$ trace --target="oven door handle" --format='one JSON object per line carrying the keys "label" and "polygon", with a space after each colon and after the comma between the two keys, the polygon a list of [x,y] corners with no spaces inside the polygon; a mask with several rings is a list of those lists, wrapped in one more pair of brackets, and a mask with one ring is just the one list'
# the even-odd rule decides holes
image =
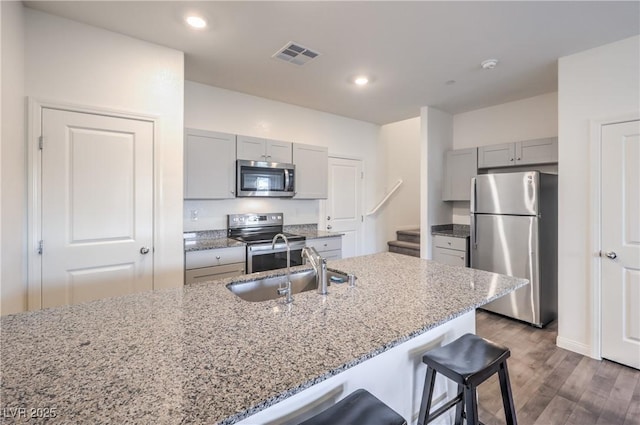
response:
{"label": "oven door handle", "polygon": [[[271,244],[265,244],[249,245],[248,250],[252,252],[264,254],[265,253],[281,252],[286,251],[286,244],[282,243],[277,243],[273,249]],[[305,242],[304,241],[300,242],[293,242],[289,244],[290,251],[299,250],[305,247]]]}

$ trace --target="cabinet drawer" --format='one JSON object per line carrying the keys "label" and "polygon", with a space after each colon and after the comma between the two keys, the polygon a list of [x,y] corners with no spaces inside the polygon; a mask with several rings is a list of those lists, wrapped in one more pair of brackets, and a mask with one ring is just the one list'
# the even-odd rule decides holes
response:
{"label": "cabinet drawer", "polygon": [[466,256],[466,252],[444,248],[436,247],[433,252],[433,260],[440,263],[445,264],[465,267],[467,265]]}
{"label": "cabinet drawer", "polygon": [[331,260],[342,259],[342,251],[340,250],[333,250],[329,251],[319,252],[322,257],[328,260]]}
{"label": "cabinet drawer", "polygon": [[245,262],[212,267],[207,267],[189,270],[185,271],[185,284],[221,279],[229,277],[239,276],[245,274]]}
{"label": "cabinet drawer", "polygon": [[446,236],[438,235],[434,235],[434,246],[444,248],[462,251],[466,252],[467,248],[467,243],[465,238],[450,237]]}
{"label": "cabinet drawer", "polygon": [[334,250],[341,250],[341,237],[328,237],[328,238],[306,239],[306,246],[315,248],[318,252]]}
{"label": "cabinet drawer", "polygon": [[191,269],[216,266],[234,263],[245,263],[245,246],[238,246],[240,247],[223,248],[186,252],[185,259],[185,267],[187,270]]}

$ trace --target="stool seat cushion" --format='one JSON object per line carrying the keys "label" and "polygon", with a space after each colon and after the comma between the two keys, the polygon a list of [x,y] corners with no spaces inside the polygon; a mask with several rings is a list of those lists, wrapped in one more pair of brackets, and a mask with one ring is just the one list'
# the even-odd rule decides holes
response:
{"label": "stool seat cushion", "polygon": [[364,389],[358,389],[331,407],[311,418],[298,425],[406,425],[406,421],[396,412]]}
{"label": "stool seat cushion", "polygon": [[508,348],[472,334],[468,333],[447,345],[430,350],[423,357],[424,363],[461,385],[478,385],[494,373],[502,362],[510,356],[510,352]]}

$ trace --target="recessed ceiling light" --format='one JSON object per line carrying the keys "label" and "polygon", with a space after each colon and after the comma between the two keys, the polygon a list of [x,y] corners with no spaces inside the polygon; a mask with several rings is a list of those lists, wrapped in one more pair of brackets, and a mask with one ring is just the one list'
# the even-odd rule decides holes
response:
{"label": "recessed ceiling light", "polygon": [[207,26],[207,22],[202,18],[197,16],[190,16],[186,18],[186,22],[192,27],[197,29],[201,29],[206,27]]}
{"label": "recessed ceiling light", "polygon": [[364,76],[359,76],[354,79],[354,83],[359,86],[363,86],[369,83],[369,81],[368,77]]}
{"label": "recessed ceiling light", "polygon": [[484,69],[493,69],[497,66],[498,62],[498,60],[496,59],[488,59],[481,62],[481,67]]}

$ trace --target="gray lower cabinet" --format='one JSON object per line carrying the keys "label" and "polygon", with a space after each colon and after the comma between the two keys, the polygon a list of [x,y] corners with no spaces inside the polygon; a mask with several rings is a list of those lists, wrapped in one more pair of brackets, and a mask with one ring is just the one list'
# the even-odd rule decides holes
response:
{"label": "gray lower cabinet", "polygon": [[434,235],[433,244],[433,260],[440,263],[459,266],[467,267],[469,266],[468,245],[468,238],[462,238],[439,235]]}
{"label": "gray lower cabinet", "polygon": [[185,129],[184,140],[184,199],[226,199],[235,197],[235,155],[236,135],[193,129]]}
{"label": "gray lower cabinet", "polygon": [[333,237],[328,237],[312,239],[306,239],[306,246],[315,248],[322,257],[328,260],[338,259],[342,259],[342,245],[341,247],[342,240],[342,236],[337,236]]}
{"label": "gray lower cabinet", "polygon": [[245,258],[246,254],[244,246],[211,249],[196,251],[190,251],[185,253],[185,283],[188,284],[213,280],[242,275],[245,274]]}
{"label": "gray lower cabinet", "polygon": [[477,175],[477,170],[478,148],[469,148],[467,149],[453,150],[445,152],[445,159],[442,201],[470,201],[470,195],[471,179]]}
{"label": "gray lower cabinet", "polygon": [[478,168],[497,168],[522,165],[537,164],[557,163],[558,159],[558,141],[557,137],[536,139],[496,145],[483,146],[478,148]]}

